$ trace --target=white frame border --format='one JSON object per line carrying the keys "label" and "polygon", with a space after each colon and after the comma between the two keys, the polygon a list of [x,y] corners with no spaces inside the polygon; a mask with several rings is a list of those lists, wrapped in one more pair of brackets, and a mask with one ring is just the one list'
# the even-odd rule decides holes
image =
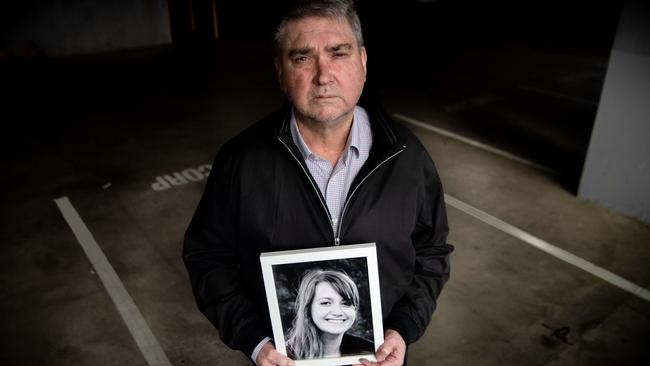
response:
{"label": "white frame border", "polygon": [[[294,250],[275,252],[261,253],[260,258],[268,302],[269,311],[273,329],[274,343],[277,351],[285,355],[287,354],[276,289],[272,266],[280,264],[300,263],[364,257],[367,261],[369,291],[370,295],[375,351],[383,342],[383,327],[376,247],[375,243],[359,244]],[[365,358],[371,361],[377,361],[372,353],[359,355],[294,361],[296,366],[322,366],[358,364],[360,358]]]}

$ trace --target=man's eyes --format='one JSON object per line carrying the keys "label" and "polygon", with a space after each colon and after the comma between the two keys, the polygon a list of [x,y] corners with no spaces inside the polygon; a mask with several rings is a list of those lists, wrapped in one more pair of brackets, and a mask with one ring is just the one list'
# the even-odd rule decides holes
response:
{"label": "man's eyes", "polygon": [[[311,57],[309,56],[297,56],[293,58],[292,57],[292,62],[295,64],[299,65],[308,63],[311,59]],[[351,54],[348,52],[335,52],[331,54],[333,59],[341,59],[346,58]]]}
{"label": "man's eyes", "polygon": [[306,63],[309,59],[309,57],[305,56],[298,56],[293,59],[293,62],[297,64],[302,64]]}

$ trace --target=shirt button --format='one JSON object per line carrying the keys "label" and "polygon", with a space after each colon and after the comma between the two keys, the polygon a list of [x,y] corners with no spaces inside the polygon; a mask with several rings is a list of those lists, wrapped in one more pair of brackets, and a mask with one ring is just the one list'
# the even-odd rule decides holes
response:
{"label": "shirt button", "polygon": [[338,219],[337,218],[333,218],[332,221],[333,224],[337,224],[338,223]]}

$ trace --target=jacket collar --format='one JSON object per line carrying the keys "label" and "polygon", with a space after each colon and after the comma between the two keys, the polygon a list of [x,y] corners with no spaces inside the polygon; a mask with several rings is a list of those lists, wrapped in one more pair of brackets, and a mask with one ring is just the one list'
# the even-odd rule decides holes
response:
{"label": "jacket collar", "polygon": [[[348,192],[348,197],[354,192],[364,179],[369,176],[372,172],[386,161],[396,155],[402,150],[406,149],[394,125],[386,116],[386,114],[378,103],[374,99],[364,92],[357,104],[362,107],[367,111],[369,117],[373,138],[372,146],[368,158],[365,163],[357,174]],[[309,174],[304,159],[299,159],[300,151],[293,141],[290,129],[291,113],[291,104],[286,100],[284,105],[278,112],[280,114],[276,121],[275,131],[276,137],[291,153],[302,167],[311,181],[313,186],[315,184],[313,177]],[[316,188],[316,192],[321,198],[321,202],[325,202],[320,191]]]}

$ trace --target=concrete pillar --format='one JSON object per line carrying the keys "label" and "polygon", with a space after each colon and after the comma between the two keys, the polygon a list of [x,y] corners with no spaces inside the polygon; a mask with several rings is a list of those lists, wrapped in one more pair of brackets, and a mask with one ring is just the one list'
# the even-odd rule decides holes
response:
{"label": "concrete pillar", "polygon": [[650,6],[646,0],[625,0],[616,37],[611,54],[590,143],[578,192],[579,196],[614,210],[637,218],[650,224]]}

